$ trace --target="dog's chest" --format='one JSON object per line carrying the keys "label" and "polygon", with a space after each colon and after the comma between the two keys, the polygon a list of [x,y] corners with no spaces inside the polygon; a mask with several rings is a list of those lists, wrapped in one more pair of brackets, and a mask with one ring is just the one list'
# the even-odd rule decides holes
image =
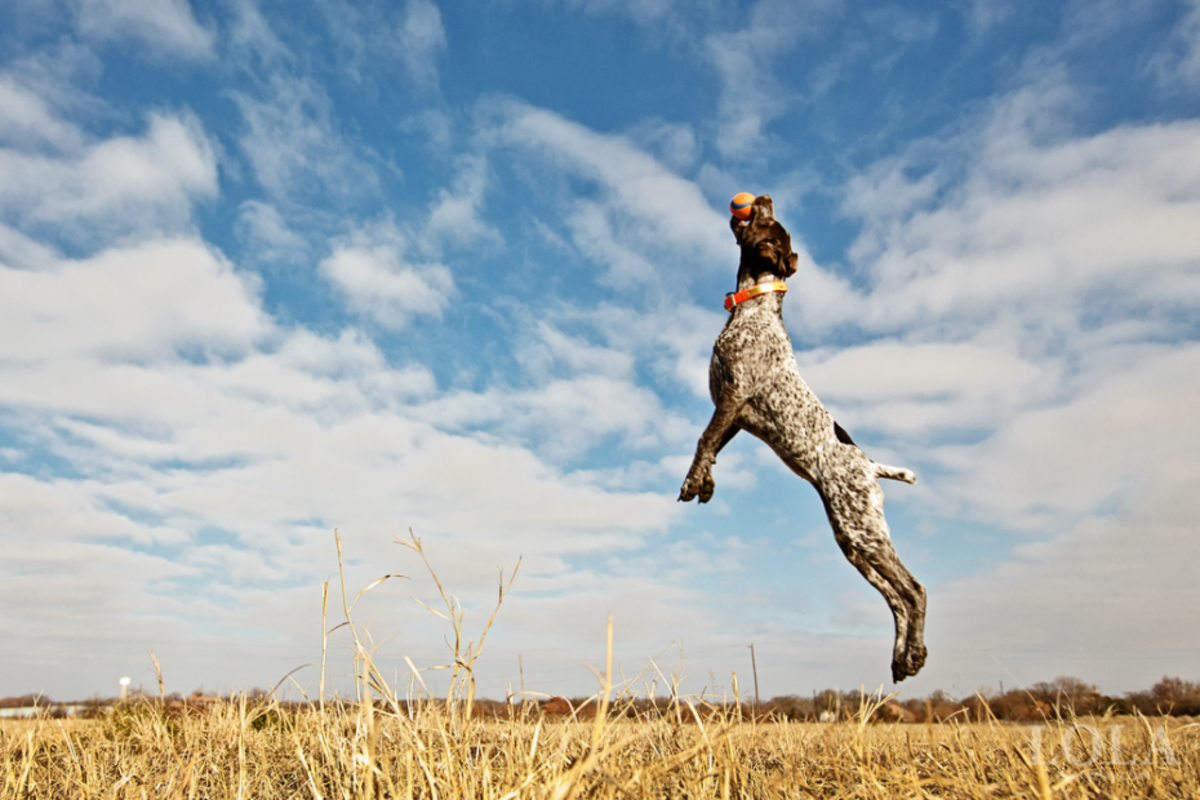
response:
{"label": "dog's chest", "polygon": [[715,342],[710,370],[710,387],[715,403],[726,390],[732,390],[747,397],[756,395],[782,380],[788,384],[800,379],[789,337],[779,315],[770,313],[765,310],[757,313],[743,314],[731,318]]}
{"label": "dog's chest", "polygon": [[719,335],[714,345],[714,356],[729,364],[736,364],[745,369],[756,373],[774,368],[781,360],[794,360],[790,339],[779,315],[764,310],[732,317]]}

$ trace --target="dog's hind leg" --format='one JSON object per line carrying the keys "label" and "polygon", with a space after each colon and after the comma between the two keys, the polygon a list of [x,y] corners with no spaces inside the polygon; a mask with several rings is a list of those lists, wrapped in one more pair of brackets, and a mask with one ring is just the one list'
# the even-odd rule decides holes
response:
{"label": "dog's hind leg", "polygon": [[883,493],[867,463],[866,468],[840,473],[838,481],[827,480],[818,485],[836,540],[846,557],[883,596],[893,614],[895,627],[892,673],[895,683],[917,673],[925,663],[926,651],[923,641],[923,632],[927,592],[900,560],[894,549],[883,513]]}
{"label": "dog's hind leg", "polygon": [[[875,470],[876,477],[901,481],[912,484],[916,483],[915,474],[910,470],[903,468],[889,466],[872,462]],[[839,423],[833,421],[834,434],[838,441],[851,446],[858,447],[850,435]]]}

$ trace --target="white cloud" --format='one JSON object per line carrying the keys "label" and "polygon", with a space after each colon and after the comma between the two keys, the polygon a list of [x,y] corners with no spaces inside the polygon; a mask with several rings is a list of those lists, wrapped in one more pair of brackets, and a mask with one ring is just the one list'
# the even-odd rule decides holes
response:
{"label": "white cloud", "polygon": [[[257,632],[254,647],[275,678],[309,657],[292,645],[316,618],[320,603],[287,605],[298,585],[317,586],[335,568],[329,530],[338,525],[346,536],[351,587],[364,585],[401,559],[389,540],[408,526],[458,554],[438,565],[470,607],[493,593],[494,570],[530,553],[529,577],[552,578],[570,569],[565,559],[637,547],[679,513],[670,497],[603,488],[585,474],[565,474],[521,445],[445,430],[444,414],[423,415],[456,397],[440,397],[426,368],[391,366],[372,342],[351,329],[335,337],[279,328],[262,312],[254,287],[208,248],[196,241],[167,241],[113,249],[80,261],[59,259],[37,270],[0,269],[0,317],[11,329],[0,333],[10,352],[0,355],[0,403],[6,426],[22,434],[5,452],[8,471],[51,457],[71,462],[72,476],[55,478],[0,472],[0,542],[6,551],[0,632],[19,646],[4,653],[4,672],[14,680],[70,682],[70,664],[43,664],[39,678],[25,668],[36,633],[23,620],[34,605],[40,624],[53,623],[57,640],[87,640],[107,669],[153,645],[180,681],[199,681],[230,668],[179,654],[180,645],[222,630],[222,662],[239,662],[238,632]],[[574,386],[563,380],[504,402],[512,425],[579,427],[573,412],[586,415],[588,436],[630,431],[629,410],[655,397],[619,380],[586,375]],[[380,234],[359,243],[370,259],[389,244]],[[609,362],[594,352],[575,366],[590,371]],[[570,355],[571,347],[550,333],[549,348]],[[282,634],[284,647],[264,642]]]}
{"label": "white cloud", "polygon": [[583,337],[570,335],[557,328],[547,318],[535,322],[535,333],[517,347],[514,355],[525,369],[539,378],[550,378],[557,364],[563,364],[571,373],[592,373],[614,378],[624,378],[632,375],[634,360],[628,353],[595,344]]}
{"label": "white cloud", "polygon": [[91,358],[153,359],[172,354],[181,347],[222,352],[243,352],[267,333],[268,323],[254,298],[254,282],[234,272],[229,263],[203,245],[189,240],[164,240],[133,247],[109,249],[87,259],[62,262],[43,270],[21,270],[0,265],[0,355],[11,367],[84,356]]}
{"label": "white cloud", "polygon": [[1152,58],[1151,64],[1161,79],[1168,87],[1194,91],[1200,85],[1200,0],[1185,0],[1180,3],[1182,13],[1178,23],[1172,32],[1163,50]]}
{"label": "white cloud", "polygon": [[[431,239],[446,247],[470,248],[476,252],[481,245],[501,246],[504,240],[499,231],[480,217],[488,180],[488,166],[486,158],[478,155],[462,156],[450,188],[443,188],[439,190],[428,219],[427,228]],[[422,236],[421,243],[425,244],[427,238]]]}
{"label": "white cloud", "polygon": [[970,26],[976,35],[986,33],[988,29],[1001,24],[1010,17],[1022,4],[1021,0],[970,0],[969,11],[966,15]]}
{"label": "white cloud", "polygon": [[428,150],[439,155],[451,154],[452,146],[455,140],[454,133],[454,118],[445,111],[429,107],[400,120],[399,129],[417,140]]}
{"label": "white cloud", "polygon": [[276,35],[253,0],[232,0],[230,5],[233,15],[229,30],[229,43],[237,55],[257,57],[263,65],[271,66],[289,58],[291,54],[289,50]]}
{"label": "white cloud", "polygon": [[331,102],[323,88],[313,81],[276,75],[270,79],[267,99],[259,100],[242,93],[232,94],[247,124],[240,143],[260,184],[276,199],[295,199],[309,193],[320,193],[328,198],[341,201],[378,191],[379,179],[337,129],[331,114]]}
{"label": "white cloud", "polygon": [[215,33],[203,27],[196,21],[186,0],[72,0],[75,7],[78,30],[86,37],[100,41],[122,43],[136,41],[158,58],[203,58],[211,55]]}
{"label": "white cloud", "polygon": [[5,529],[18,529],[29,535],[30,540],[57,540],[59,547],[48,547],[12,552],[8,564],[24,571],[30,568],[29,561],[43,559],[60,565],[71,560],[60,548],[64,540],[101,544],[120,539],[131,540],[140,544],[158,543],[171,544],[187,539],[183,532],[166,526],[147,526],[106,508],[96,501],[94,484],[64,480],[45,482],[20,474],[0,473],[0,501]]}
{"label": "white cloud", "polygon": [[728,160],[756,160],[767,140],[765,130],[771,121],[784,114],[795,98],[786,87],[790,84],[777,78],[774,73],[774,62],[778,56],[800,45],[805,38],[812,35],[841,5],[835,0],[811,0],[804,2],[789,0],[758,0],[748,14],[734,18],[748,20],[741,30],[708,34],[703,41],[705,55],[717,71],[721,86],[718,102],[719,124],[717,147]]}
{"label": "white cloud", "polygon": [[0,106],[6,111],[0,119],[0,141],[20,149],[34,149],[46,146],[59,150],[79,150],[84,139],[76,127],[57,118],[41,93],[19,82],[11,75],[0,74]]}
{"label": "white cloud", "polygon": [[[797,270],[790,280],[789,285],[801,291],[790,290],[784,308],[785,320],[790,329],[802,333],[811,340],[841,325],[858,323],[862,319],[865,302],[861,292],[845,277],[832,270],[820,267],[802,247],[797,252]],[[798,248],[797,240],[793,237],[793,250]],[[793,313],[792,308],[796,308],[799,313]]]}
{"label": "white cloud", "polygon": [[1184,76],[1193,84],[1200,84],[1200,3],[1195,0],[1190,0],[1190,6],[1178,29],[1178,36],[1182,41],[1184,49],[1184,55],[1181,61],[1180,68]]}
{"label": "white cloud", "polygon": [[673,385],[685,388],[693,395],[708,400],[710,392],[708,376],[713,343],[728,315],[716,301],[707,310],[691,304],[675,302],[673,298],[663,298],[646,309],[632,308],[626,305],[600,307],[588,315],[610,346],[618,351],[632,354],[648,365],[652,372],[668,386]]}
{"label": "white cloud", "polygon": [[23,270],[36,270],[52,268],[57,262],[60,256],[55,249],[39,242],[10,227],[0,224],[0,263],[5,266]]}
{"label": "white cloud", "polygon": [[915,323],[972,327],[990,324],[1002,314],[1053,320],[1077,320],[1098,315],[1113,323],[1142,313],[1148,307],[1179,310],[1200,300],[1200,228],[1189,223],[1200,211],[1200,152],[1194,146],[1200,127],[1192,121],[1117,128],[1087,137],[1072,137],[1037,129],[1028,116],[1043,104],[1023,90],[1002,103],[978,139],[966,145],[979,156],[961,180],[950,170],[929,172],[911,181],[902,175],[911,165],[903,159],[852,184],[846,206],[866,220],[865,234],[851,253],[871,281],[869,294],[847,293],[825,318],[885,332]]}
{"label": "white cloud", "polygon": [[694,166],[701,154],[701,146],[691,125],[680,123],[673,123],[658,119],[643,120],[626,132],[626,136],[641,148],[653,154],[670,169],[678,173],[682,173]]}
{"label": "white cloud", "polygon": [[[80,532],[104,536],[103,552],[80,551],[130,583],[120,601],[97,606],[97,617],[72,628],[68,607],[48,601],[39,614],[64,620],[61,636],[108,635],[102,659],[116,658],[140,608],[154,607],[163,612],[131,641],[166,640],[159,655],[172,651],[172,629],[199,642],[210,629],[262,630],[248,609],[276,609],[270,627],[293,634],[308,625],[301,612],[264,595],[263,584],[293,598],[293,586],[329,573],[328,528],[337,524],[371,564],[392,556],[389,537],[408,524],[443,543],[472,542],[469,558],[457,558],[444,576],[479,576],[525,552],[535,554],[525,571],[536,581],[570,572],[566,558],[638,547],[679,512],[668,497],[602,485],[607,474],[563,473],[535,450],[570,454],[612,435],[637,448],[680,436],[680,425],[629,373],[630,357],[542,326],[540,335],[550,360],[574,374],[559,377],[557,366],[532,388],[441,395],[426,368],[391,366],[369,339],[351,329],[334,338],[278,327],[262,310],[256,287],[213,250],[194,240],[153,238],[71,261],[11,228],[0,227],[0,252],[9,262],[0,270],[10,351],[4,362],[0,405],[26,438],[4,451],[9,465],[27,465],[44,455],[68,460],[79,477],[54,482],[10,473],[3,476],[28,497],[79,511],[70,521],[46,514],[43,520],[59,543]],[[320,270],[359,312],[387,326],[400,327],[416,314],[439,314],[455,289],[444,265],[410,263],[405,238],[387,222],[337,242]],[[270,161],[337,148],[337,137],[315,112],[313,129],[287,130],[296,118],[240,98],[249,123],[248,144],[265,148],[273,131],[284,138],[280,150],[258,166],[265,183],[284,195],[311,180],[306,165]],[[485,239],[489,230],[479,217],[487,162],[464,160],[457,182],[441,194],[428,231],[439,236],[464,225]],[[241,230],[271,254],[302,252],[303,242],[271,201],[249,200],[242,205]],[[0,527],[5,546],[15,553],[26,528],[27,514]],[[144,217],[154,218],[174,202],[167,192],[144,192]],[[61,595],[63,604],[105,589],[103,574]],[[351,581],[367,582],[378,571],[364,562],[350,567]],[[668,598],[678,591],[641,580],[645,591]],[[9,635],[27,634],[17,620],[0,619]],[[164,548],[169,559],[139,555],[138,547]],[[187,570],[158,570],[160,560],[189,564]],[[156,604],[156,597],[182,595],[190,600]],[[458,432],[452,413],[458,403],[465,409]],[[76,576],[84,566],[74,562],[58,571]],[[463,596],[471,603],[479,583],[472,580]],[[27,547],[17,559],[41,558]],[[467,434],[489,424],[495,432]]]}
{"label": "white cloud", "polygon": [[445,266],[436,263],[410,264],[405,259],[406,244],[400,233],[390,226],[384,226],[370,232],[361,232],[337,245],[331,255],[320,264],[321,273],[342,293],[350,309],[388,328],[397,329],[404,327],[413,316],[424,315],[439,317],[454,295],[454,285],[451,273]]}
{"label": "white cloud", "polygon": [[[0,149],[0,211],[13,215],[25,225],[73,223],[89,230],[103,225],[108,237],[123,231],[142,231],[181,226],[190,216],[193,199],[214,196],[217,189],[216,160],[212,146],[194,118],[150,114],[144,137],[119,136],[79,148],[64,155],[49,155],[12,149]],[[40,133],[58,138],[81,138],[66,126],[47,131],[43,123]],[[69,235],[79,229],[73,226],[56,228],[57,233]]]}
{"label": "white cloud", "polygon": [[[88,652],[88,673],[111,671],[113,681],[125,671],[131,653],[144,652],[143,643],[169,641],[197,633],[196,625],[214,609],[200,597],[179,598],[178,583],[197,579],[203,572],[194,565],[165,555],[187,539],[187,533],[171,525],[137,520],[108,506],[101,483],[85,479],[41,479],[0,471],[0,539],[7,553],[1,567],[4,601],[0,611],[0,631],[9,645],[2,655],[6,678],[34,686],[53,673],[68,681],[71,672],[79,670],[77,656],[71,656],[66,670],[58,655],[68,641]],[[113,651],[125,653],[124,658],[112,659]]]}
{"label": "white cloud", "polygon": [[532,389],[494,388],[482,393],[451,393],[430,402],[420,415],[431,424],[450,430],[484,427],[490,434],[528,447],[552,461],[576,457],[612,436],[618,437],[626,447],[633,449],[660,447],[665,443],[678,444],[695,431],[689,422],[665,409],[656,393],[637,385],[632,379],[586,374],[568,379],[554,379]]}
{"label": "white cloud", "polygon": [[856,432],[862,428],[912,439],[947,436],[964,429],[990,429],[998,419],[1011,418],[1025,409],[1035,408],[1052,398],[1059,385],[1053,363],[1036,364],[1013,353],[1008,343],[992,345],[978,342],[951,343],[945,342],[913,343],[883,340],[862,346],[846,348],[829,353],[811,352],[799,354],[800,368],[807,381],[828,406],[839,409],[839,422]]}
{"label": "white cloud", "polygon": [[[484,430],[493,438],[526,447],[552,462],[577,458],[598,445],[608,446],[615,437],[626,448],[645,451],[668,444],[676,445],[694,435],[693,426],[668,407],[655,392],[639,384],[634,366],[641,353],[627,352],[624,340],[617,346],[595,343],[586,337],[567,333],[558,325],[577,323],[582,315],[570,310],[559,310],[531,322],[527,331],[514,342],[514,356],[522,370],[479,391],[453,391],[430,398],[414,413],[429,424],[446,431]],[[588,480],[605,481],[609,477],[602,470]],[[654,343],[643,343],[648,350]]]}
{"label": "white cloud", "polygon": [[[1079,676],[1113,694],[1143,690],[1164,675],[1192,675],[1200,653],[1195,637],[1180,634],[1196,627],[1200,596],[1191,558],[1183,554],[1194,552],[1195,482],[1200,479],[1193,457],[1156,472],[1156,479],[1145,481],[1119,513],[1083,520],[1050,541],[1018,546],[1006,560],[987,573],[949,582],[936,590],[930,601],[939,623],[930,627],[931,675],[917,677],[914,690],[934,689],[945,676],[998,674],[1005,683],[1031,683],[1064,674]],[[1089,454],[1081,452],[1072,468],[1083,465]],[[1188,439],[1195,444],[1195,431],[1189,431]]]}
{"label": "white cloud", "polygon": [[567,215],[565,221],[572,235],[572,240],[580,252],[591,261],[604,265],[608,269],[602,276],[604,282],[615,288],[626,289],[644,286],[656,276],[666,271],[623,233],[619,219],[615,219],[611,204],[577,200]]}
{"label": "white cloud", "polygon": [[[360,394],[353,375],[327,381],[323,400],[307,410],[285,397],[297,383],[320,384],[320,377],[285,368],[268,356],[233,373],[222,368],[199,369],[180,364],[171,370],[109,370],[96,377],[127,386],[124,403],[157,425],[158,452],[124,446],[146,436],[104,420],[98,427],[123,434],[126,444],[76,431],[74,463],[98,478],[44,483],[20,476],[3,475],[24,498],[45,497],[44,507],[69,508],[68,496],[89,510],[68,527],[60,517],[32,510],[44,530],[42,539],[30,540],[24,518],[8,517],[0,529],[10,566],[33,570],[42,556],[35,540],[57,542],[55,574],[70,577],[85,570],[70,554],[111,567],[59,596],[30,590],[21,582],[5,581],[5,610],[21,607],[9,592],[25,592],[20,602],[38,601],[38,619],[56,619],[55,635],[66,638],[98,631],[128,631],[157,584],[191,580],[188,608],[159,603],[153,606],[176,617],[175,630],[237,629],[262,631],[253,649],[279,674],[308,659],[297,655],[289,662],[261,636],[285,631],[292,642],[317,619],[319,602],[285,608],[257,594],[263,587],[309,585],[312,591],[335,569],[329,527],[340,526],[347,541],[348,577],[353,589],[402,563],[404,554],[388,542],[412,524],[434,550],[454,553],[436,561],[441,576],[469,607],[493,597],[496,566],[510,567],[521,553],[530,554],[522,581],[562,575],[566,557],[631,548],[678,512],[667,497],[600,490],[550,469],[527,450],[437,432],[394,411],[373,411],[347,401]],[[150,536],[169,550],[184,569],[163,570],[121,568],[133,541]],[[104,622],[69,612],[84,591],[100,592],[118,574],[129,600],[95,607]],[[99,558],[87,547],[61,547],[71,533],[108,537],[110,557]],[[143,627],[133,640],[140,651],[144,643],[178,640],[157,624]],[[0,613],[0,621],[9,637],[21,631],[13,617]],[[275,390],[269,397],[244,390],[248,379]],[[78,413],[101,414],[87,398],[79,398]],[[163,519],[148,531],[131,518]],[[174,663],[175,674],[198,674],[191,665]],[[423,659],[409,634],[403,651]],[[210,543],[206,531],[220,531],[228,543]],[[177,597],[181,589],[168,585],[158,591]],[[233,657],[241,646],[226,639]]]}
{"label": "white cloud", "polygon": [[308,252],[308,244],[304,237],[290,228],[274,205],[256,200],[247,200],[240,205],[237,230],[239,236],[256,256],[265,261],[293,261],[303,257]]}
{"label": "white cloud", "polygon": [[624,136],[600,134],[550,111],[511,101],[494,104],[498,119],[488,135],[498,142],[533,154],[545,162],[593,182],[600,191],[599,200],[577,199],[561,209],[581,251],[607,268],[606,280],[616,286],[644,285],[651,279],[689,280],[698,270],[729,269],[730,259],[736,259],[736,247],[726,225],[726,217],[711,207],[695,184],[674,174]]}
{"label": "white cloud", "polygon": [[1200,426],[1193,422],[1192,401],[1200,387],[1200,349],[1197,345],[1109,347],[1092,355],[1097,362],[1084,372],[1086,384],[1067,402],[1049,403],[1011,416],[993,436],[976,445],[940,447],[931,455],[952,470],[953,477],[945,480],[944,492],[967,502],[970,512],[1015,528],[1051,530],[1069,520],[1104,513],[1106,508],[1136,505],[1138,496],[1155,490],[1154,485],[1174,482],[1173,473],[1195,467],[1194,453],[1200,450]]}
{"label": "white cloud", "polygon": [[[344,0],[316,0],[315,7],[322,16],[335,45],[339,68],[356,84],[367,84],[381,79],[390,84],[397,82],[393,68],[397,63],[408,76],[409,86],[423,93],[436,92],[439,81],[438,60],[447,48],[447,37],[438,5],[432,0],[407,0],[404,4],[385,2],[348,2]],[[380,76],[380,65],[386,65],[386,77]]]}
{"label": "white cloud", "polygon": [[396,35],[396,50],[410,76],[418,86],[436,88],[438,79],[437,58],[447,47],[447,39],[440,12],[436,4],[430,0],[407,0],[402,19],[399,23]]}

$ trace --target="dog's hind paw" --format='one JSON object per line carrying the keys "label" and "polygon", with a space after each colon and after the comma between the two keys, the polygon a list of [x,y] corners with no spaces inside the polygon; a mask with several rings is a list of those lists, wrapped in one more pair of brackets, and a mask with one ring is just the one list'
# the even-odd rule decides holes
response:
{"label": "dog's hind paw", "polygon": [[928,650],[921,644],[906,653],[902,660],[893,660],[892,667],[893,683],[899,683],[907,677],[916,675],[925,664]]}

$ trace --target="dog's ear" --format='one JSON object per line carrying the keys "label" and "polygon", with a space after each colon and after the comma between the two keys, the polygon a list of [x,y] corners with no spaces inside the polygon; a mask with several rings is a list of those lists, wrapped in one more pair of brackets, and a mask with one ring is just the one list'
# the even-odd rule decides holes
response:
{"label": "dog's ear", "polygon": [[798,256],[795,252],[791,252],[783,261],[781,265],[783,269],[784,277],[790,277],[795,274],[798,268]]}
{"label": "dog's ear", "polygon": [[765,194],[755,198],[754,205],[759,214],[757,215],[764,220],[774,220],[773,200],[769,194]]}
{"label": "dog's ear", "polygon": [[778,255],[776,263],[779,273],[785,278],[793,275],[798,270],[798,256],[793,249],[790,235],[781,223],[774,221],[771,226],[771,233],[778,242]]}

